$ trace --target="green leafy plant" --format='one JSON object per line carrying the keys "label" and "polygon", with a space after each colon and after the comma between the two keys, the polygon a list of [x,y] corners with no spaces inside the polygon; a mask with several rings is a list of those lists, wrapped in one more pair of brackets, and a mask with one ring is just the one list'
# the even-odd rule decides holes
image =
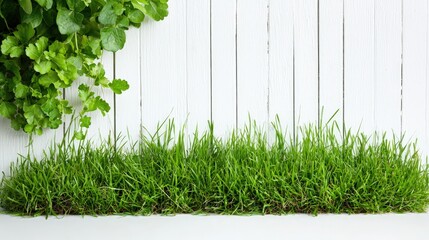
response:
{"label": "green leafy plant", "polygon": [[131,27],[139,27],[147,15],[157,21],[163,19],[168,13],[167,0],[13,0],[0,0],[0,31],[1,43],[0,68],[0,115],[11,120],[11,126],[17,130],[23,129],[25,132],[41,134],[45,128],[57,129],[62,123],[63,115],[72,113],[73,108],[63,97],[64,89],[69,88],[78,77],[83,76],[90,77],[91,81],[80,84],[78,88],[78,94],[83,106],[79,114],[81,122],[80,126],[87,128],[90,124],[90,118],[87,113],[98,109],[103,115],[110,110],[110,105],[93,91],[93,86],[111,89],[114,93],[119,94],[128,89],[129,85],[125,80],[115,79],[111,81],[106,78],[103,65],[97,61],[101,57],[103,50],[115,52],[123,48],[126,38],[125,30]]}
{"label": "green leafy plant", "polygon": [[209,130],[203,133],[195,131],[192,139],[186,138],[183,130],[175,131],[174,122],[170,121],[153,134],[146,133],[136,144],[118,141],[116,145],[124,148],[115,149],[114,142],[105,142],[98,147],[87,140],[72,144],[65,141],[51,148],[41,160],[26,155],[10,167],[10,176],[4,177],[0,185],[0,205],[6,212],[25,215],[86,214],[142,214],[207,213],[232,214],[341,213],[425,212],[429,204],[429,166],[422,163],[415,145],[404,142],[403,137],[389,139],[383,135],[368,136],[347,131],[342,139],[337,139],[343,133],[335,123],[321,126],[302,127],[296,142],[282,130],[278,121],[273,123],[274,134],[270,138],[253,123],[239,131],[235,131],[224,140],[214,136],[214,125],[209,123]]}

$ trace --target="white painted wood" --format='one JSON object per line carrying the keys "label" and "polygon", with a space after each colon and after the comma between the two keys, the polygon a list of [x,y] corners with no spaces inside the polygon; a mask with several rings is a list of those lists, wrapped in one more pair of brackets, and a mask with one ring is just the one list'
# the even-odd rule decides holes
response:
{"label": "white painted wood", "polygon": [[318,117],[318,45],[317,26],[317,0],[301,1],[303,0],[294,0],[294,43],[295,49],[294,53],[295,59],[295,122],[296,126],[312,123],[317,123]]}
{"label": "white painted wood", "polygon": [[402,33],[401,12],[401,0],[376,0],[375,3],[375,55],[374,65],[375,75],[375,93],[374,111],[375,129],[378,131],[387,131],[389,134],[393,132],[398,134],[400,132],[401,118],[401,70],[402,54],[401,37]]}
{"label": "white painted wood", "polygon": [[342,129],[343,121],[343,0],[319,0],[319,46],[320,84],[320,110],[323,115],[322,122],[325,123],[337,112],[333,119]]}
{"label": "white painted wood", "polygon": [[427,18],[426,46],[426,99],[425,120],[425,140],[424,145],[420,145],[421,152],[423,156],[423,161],[427,164],[429,164],[429,81],[429,74],[428,76],[429,70],[429,3],[426,2],[427,6],[426,18]]}
{"label": "white painted wood", "polygon": [[293,134],[293,121],[294,123],[293,106],[294,101],[293,94],[294,87],[293,80],[293,21],[293,1],[275,0],[270,0],[269,17],[269,119],[272,123],[278,115],[281,122],[282,128],[290,134]]}
{"label": "white painted wood", "polygon": [[236,1],[230,0],[212,0],[211,15],[211,27],[212,31],[211,35],[212,65],[212,117],[215,127],[215,133],[219,136],[226,136],[236,125],[236,121],[237,117],[236,112],[236,45]]}
{"label": "white painted wood", "polygon": [[39,159],[43,156],[44,151],[48,151],[49,147],[57,142],[61,141],[63,134],[63,124],[57,129],[53,130],[49,129],[45,129],[42,136],[34,135],[31,140],[32,144],[30,144],[30,136],[22,131],[17,131],[13,130],[10,126],[10,121],[6,119],[0,118],[0,180],[3,172],[7,175],[9,174],[10,163],[15,162],[19,157],[19,155],[27,156],[29,154]]}
{"label": "white painted wood", "polygon": [[164,21],[158,22],[146,19],[141,29],[141,66],[142,124],[152,133],[156,130],[157,124],[169,117],[174,118],[177,126],[182,126],[187,118],[187,108],[186,104],[187,88],[186,84],[187,78],[186,71],[187,73],[186,15],[186,0],[177,0],[169,2],[169,15]]}
{"label": "white painted wood", "polygon": [[[163,21],[157,22],[147,19],[140,29],[129,30],[126,47],[116,55],[116,75],[129,81],[131,88],[122,95],[116,96],[116,110],[113,112],[114,103],[112,91],[106,89],[99,91],[112,107],[112,111],[103,118],[99,112],[94,112],[92,124],[88,137],[98,141],[100,136],[106,138],[114,129],[125,134],[128,130],[133,138],[138,138],[141,124],[153,132],[158,123],[169,117],[175,119],[179,127],[188,119],[189,133],[197,126],[205,128],[207,120],[213,119],[217,135],[223,136],[237,125],[241,126],[248,121],[249,115],[262,126],[279,114],[282,124],[290,130],[294,122],[302,124],[317,121],[319,109],[324,108],[325,121],[338,109],[342,109],[344,95],[345,125],[370,134],[374,131],[406,132],[409,138],[418,138],[424,154],[429,153],[429,86],[427,76],[429,69],[428,55],[429,7],[427,0],[199,0],[170,0],[170,15]],[[11,160],[15,160],[18,153],[26,153],[27,135],[11,130],[8,121],[1,119],[0,124],[0,167],[4,170]],[[34,139],[34,151],[36,155],[45,150],[54,136],[60,137],[63,133],[61,129]],[[66,90],[66,97],[78,110],[80,105],[77,95],[78,82],[93,80],[82,78],[71,88]],[[107,52],[102,59],[109,78],[113,77],[113,55]],[[335,119],[341,123],[342,115],[341,110]],[[343,68],[345,92],[343,94]]]}
{"label": "white painted wood", "polygon": [[17,160],[18,154],[26,154],[28,151],[25,146],[28,145],[28,136],[21,131],[18,132],[12,129],[10,125],[10,120],[4,118],[0,118],[0,177],[3,171],[7,176],[9,173],[9,167],[11,162],[15,162]]}
{"label": "white painted wood", "polygon": [[116,108],[115,110],[116,120],[115,124],[116,128],[116,133],[132,141],[138,140],[140,134],[141,122],[141,93],[140,95],[141,87],[141,59],[140,30],[136,28],[132,28],[127,31],[127,40],[124,48],[115,54],[115,61],[116,79],[126,79],[130,86],[128,90],[119,95],[116,95]]}
{"label": "white painted wood", "polygon": [[344,4],[345,24],[345,47],[344,52],[345,56],[345,84],[345,124],[347,128],[351,128],[355,131],[359,129],[362,131],[372,133],[375,129],[374,116],[374,89],[375,85],[374,56],[374,0],[364,0],[360,1],[350,0],[345,0]]}
{"label": "white painted wood", "polygon": [[268,15],[268,1],[256,0],[237,0],[237,80],[238,92],[237,96],[238,106],[238,127],[242,126],[248,122],[249,116],[258,123],[262,125],[268,123],[268,31],[267,27]]}
{"label": "white painted wood", "polygon": [[191,134],[197,127],[200,129],[207,129],[208,121],[211,120],[211,105],[210,52],[210,0],[187,0],[186,30],[187,70],[187,110],[189,114],[188,121],[188,130]]}
{"label": "white painted wood", "polygon": [[426,102],[427,96],[427,67],[428,25],[428,8],[426,0],[409,0],[403,2],[403,101],[402,118],[403,124],[402,128],[408,137],[413,138],[418,138],[420,147],[423,154],[429,153],[428,149],[427,128],[427,117],[428,107]]}

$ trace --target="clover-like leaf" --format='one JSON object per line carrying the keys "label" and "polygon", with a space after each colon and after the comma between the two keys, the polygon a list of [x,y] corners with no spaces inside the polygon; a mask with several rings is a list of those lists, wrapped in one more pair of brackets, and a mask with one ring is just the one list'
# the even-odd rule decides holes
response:
{"label": "clover-like leaf", "polygon": [[52,119],[52,120],[61,118],[61,115],[59,109],[59,100],[54,98],[49,98],[41,107],[41,108],[44,114],[50,118],[48,119]]}
{"label": "clover-like leaf", "polygon": [[80,118],[80,126],[84,128],[89,128],[89,127],[91,124],[91,117],[88,116],[84,116]]}
{"label": "clover-like leaf", "polygon": [[94,93],[90,91],[90,87],[85,84],[80,84],[80,86],[78,88],[78,95],[80,99],[84,102],[86,101],[94,95]]}
{"label": "clover-like leaf", "polygon": [[16,98],[22,98],[26,97],[29,92],[29,87],[21,83],[20,83],[15,86],[15,94]]}
{"label": "clover-like leaf", "polygon": [[17,26],[17,31],[13,32],[14,36],[22,43],[26,43],[35,35],[35,31],[33,27],[29,24],[27,23],[23,23]]}
{"label": "clover-like leaf", "polygon": [[21,7],[24,11],[25,13],[30,14],[32,13],[32,4],[31,0],[18,0],[19,3]]}
{"label": "clover-like leaf", "polygon": [[86,135],[81,131],[75,131],[74,133],[74,137],[76,140],[80,140],[80,141],[85,139]]}
{"label": "clover-like leaf", "polygon": [[59,30],[61,34],[66,35],[74,33],[79,31],[81,28],[84,15],[78,12],[69,10],[64,8],[59,8],[58,13],[56,21]]}
{"label": "clover-like leaf", "polygon": [[55,83],[60,81],[60,80],[56,72],[50,71],[48,73],[41,76],[40,77],[38,80],[38,83],[43,86],[45,87],[49,87],[52,84],[56,85],[55,84]]}
{"label": "clover-like leaf", "polygon": [[45,50],[47,49],[48,45],[48,38],[44,37],[42,37],[38,39],[35,44],[29,44],[25,50],[27,56],[31,59],[37,61],[35,62],[39,62],[41,57],[42,57]]}
{"label": "clover-like leaf", "polygon": [[7,102],[0,102],[0,115],[1,115],[7,118],[12,118],[16,112],[17,108],[13,103]]}
{"label": "clover-like leaf", "polygon": [[133,6],[141,11],[146,15],[150,16],[153,19],[157,21],[163,20],[168,14],[168,6],[167,1],[169,0],[131,0]]}
{"label": "clover-like leaf", "polygon": [[[78,88],[78,95],[82,102],[80,128],[87,128],[91,123],[90,118],[85,116],[89,112],[99,110],[104,116],[110,109],[109,104],[101,96],[97,96],[91,87],[96,86],[109,89],[117,95],[130,88],[125,80],[117,79],[112,81],[106,77],[104,67],[98,60],[104,50],[116,52],[124,46],[126,38],[125,31],[130,25],[139,27],[146,14],[158,21],[167,15],[167,0],[96,0],[0,0],[0,51],[0,115],[10,119],[12,128],[30,133],[42,134],[44,128],[57,128],[61,125],[64,114],[71,114],[74,109],[66,100],[62,99],[62,92],[69,87],[79,76],[86,76],[93,80],[82,85]],[[76,136],[81,139],[85,137],[85,133],[80,131]]]}
{"label": "clover-like leaf", "polygon": [[48,73],[51,69],[52,65],[50,61],[41,61],[40,63],[36,63],[34,66],[34,70],[40,73],[40,74],[44,74]]}
{"label": "clover-like leaf", "polygon": [[126,35],[124,30],[119,28],[113,27],[107,27],[101,29],[101,35],[102,45],[104,49],[110,51],[115,52],[123,48],[126,40]]}
{"label": "clover-like leaf", "polygon": [[68,8],[71,10],[79,12],[83,10],[84,9],[86,5],[84,1],[80,0],[66,0]]}
{"label": "clover-like leaf", "polygon": [[116,23],[117,17],[114,10],[113,5],[111,2],[108,2],[102,9],[98,18],[98,20],[101,24],[108,25],[113,25]]}
{"label": "clover-like leaf", "polygon": [[35,0],[38,4],[48,10],[49,8],[50,10],[53,5],[53,0]]}
{"label": "clover-like leaf", "polygon": [[121,94],[124,91],[129,89],[129,85],[127,81],[119,79],[114,79],[109,85],[113,92],[117,94]]}
{"label": "clover-like leaf", "polygon": [[94,99],[96,100],[95,102],[96,106],[101,112],[103,116],[108,112],[110,111],[110,105],[104,100],[99,96],[98,96]]}
{"label": "clover-like leaf", "polygon": [[136,23],[140,23],[144,21],[145,16],[142,11],[141,11],[137,9],[133,9],[135,10],[131,10],[127,15],[128,19],[129,17],[130,22]]}
{"label": "clover-like leaf", "polygon": [[16,58],[21,56],[24,52],[23,46],[20,45],[19,41],[16,37],[12,36],[8,36],[7,38],[3,40],[1,46],[1,50],[2,54],[6,55],[10,55],[12,58]]}
{"label": "clover-like leaf", "polygon": [[42,110],[40,105],[36,104],[32,104],[34,105],[28,105],[27,107],[25,104],[23,108],[24,112],[24,116],[29,124],[31,125],[36,123],[40,120],[44,118],[44,114]]}

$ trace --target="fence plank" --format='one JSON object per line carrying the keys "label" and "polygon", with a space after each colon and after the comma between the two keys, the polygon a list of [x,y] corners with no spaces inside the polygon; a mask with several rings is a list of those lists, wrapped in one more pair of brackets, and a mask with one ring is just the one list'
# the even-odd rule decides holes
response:
{"label": "fence plank", "polygon": [[326,123],[331,118],[336,111],[338,111],[332,120],[335,120],[341,128],[343,124],[343,13],[343,0],[320,0],[319,5],[319,44],[320,87],[320,108],[323,113],[322,123]]}
{"label": "fence plank", "polygon": [[427,37],[428,29],[427,16],[428,12],[427,7],[427,1],[423,0],[410,0],[403,2],[403,91],[403,120],[403,130],[409,137],[418,139],[420,147],[425,154],[429,153],[428,149],[427,128],[427,116],[428,108],[425,102],[427,97],[426,87],[427,85],[427,65],[428,61],[427,56],[427,47],[428,41]]}
{"label": "fence plank", "polygon": [[375,129],[378,131],[385,131],[399,133],[401,121],[401,65],[402,57],[401,36],[402,32],[401,15],[401,0],[375,0],[375,7],[375,80],[375,117]]}
{"label": "fence plank", "polygon": [[285,127],[290,135],[293,133],[294,126],[293,105],[294,100],[293,93],[294,82],[293,77],[293,1],[275,0],[270,0],[269,17],[269,120],[274,121],[277,114],[284,129]]}
{"label": "fence plank", "polygon": [[28,138],[25,133],[15,131],[11,128],[9,120],[2,117],[0,119],[0,133],[1,131],[0,138],[0,175],[3,171],[7,176],[9,173],[9,169],[10,163],[15,161],[19,154],[24,154],[27,152],[25,147],[28,142]]}
{"label": "fence plank", "polygon": [[295,120],[296,126],[311,123],[317,122],[318,118],[318,60],[317,11],[317,0],[306,1],[296,0],[294,2],[294,23],[295,69]]}
{"label": "fence plank", "polygon": [[9,173],[10,162],[15,162],[20,155],[27,155],[28,153],[35,157],[39,159],[43,156],[43,151],[48,151],[50,146],[56,142],[60,142],[62,140],[63,132],[63,124],[57,129],[53,130],[49,129],[45,129],[42,136],[38,136],[36,135],[32,137],[32,143],[33,144],[29,145],[29,136],[21,130],[17,131],[13,130],[10,126],[10,121],[1,117],[0,120],[0,179],[3,171],[7,176]]}
{"label": "fence plank", "polygon": [[[427,10],[426,14],[427,18],[427,26],[426,33],[427,31],[426,38],[426,69],[426,76],[425,80],[426,86],[426,95],[425,93],[426,101],[426,108],[424,112],[425,114],[425,140],[422,145],[420,145],[423,157],[423,161],[427,164],[429,163],[429,84],[428,79],[429,65],[429,3],[427,2],[426,1],[427,6]],[[419,114],[423,114],[420,111]]]}
{"label": "fence plank", "polygon": [[[246,123],[249,115],[261,125],[273,120],[278,113],[282,123],[290,128],[296,123],[316,122],[320,108],[324,107],[325,122],[337,109],[344,110],[344,120],[340,111],[335,119],[341,123],[343,119],[347,126],[370,133],[376,130],[381,131],[406,132],[408,137],[418,138],[424,153],[429,153],[429,86],[427,78],[429,67],[428,34],[429,30],[428,5],[427,0],[286,0],[179,0],[170,2],[170,14],[162,23],[147,19],[140,30],[132,29],[127,34],[127,43],[124,50],[116,54],[116,77],[129,80],[131,88],[122,95],[116,96],[116,109],[103,118],[99,112],[92,113],[93,121],[88,137],[98,141],[100,135],[104,138],[115,130],[125,133],[128,129],[133,138],[138,136],[141,123],[153,133],[159,122],[170,116],[175,119],[178,126],[184,123],[189,113],[189,130],[209,119],[214,121],[217,134],[222,136],[236,126]],[[26,151],[27,135],[10,131],[9,122],[3,119],[0,122],[1,137],[0,167],[4,169],[15,156]],[[60,129],[35,139],[36,155],[48,146],[49,140],[55,136],[59,139],[64,132]],[[81,78],[71,88],[66,90],[66,98],[79,109],[80,101],[77,96],[77,87],[79,83],[92,80]],[[102,59],[109,78],[113,77],[113,55],[107,52]],[[110,90],[97,90],[113,108],[114,98]]]}
{"label": "fence plank", "polygon": [[176,125],[181,126],[185,121],[187,115],[186,100],[186,71],[187,67],[186,50],[186,0],[169,1],[169,15],[164,21],[156,22],[146,19],[145,26],[141,28],[141,46],[142,50],[141,63],[142,122],[143,126],[153,133],[159,123],[168,117],[175,118]]}
{"label": "fence plank", "polygon": [[268,2],[257,0],[238,0],[237,7],[237,60],[238,112],[238,125],[241,126],[248,122],[248,116],[260,124],[267,123],[268,117],[268,49],[267,23],[268,19]]}
{"label": "fence plank", "polygon": [[374,122],[374,78],[375,74],[374,69],[374,0],[364,0],[360,1],[350,0],[345,0],[344,4],[345,12],[345,63],[345,110],[345,126],[356,130],[360,128],[361,131],[372,133],[375,129]]}
{"label": "fence plank", "polygon": [[[117,135],[121,134],[123,136],[133,141],[137,140],[140,134],[141,120],[141,84],[140,80],[141,76],[141,57],[140,34],[140,30],[136,28],[131,28],[127,33],[127,40],[124,49],[116,53],[115,62],[116,78],[127,80],[130,86],[128,90],[119,95],[116,95],[115,122],[116,131]],[[143,23],[142,28],[147,27]]]}
{"label": "fence plank", "polygon": [[211,32],[212,72],[212,119],[215,125],[215,133],[219,136],[224,136],[236,126],[237,113],[236,115],[236,62],[236,1],[228,0],[217,0],[212,2],[211,11]]}
{"label": "fence plank", "polygon": [[188,130],[191,134],[197,126],[200,129],[205,129],[207,126],[207,121],[211,119],[211,100],[210,57],[210,0],[187,0],[187,13],[186,17],[187,25],[186,37],[187,61],[187,109],[189,114],[188,125]]}

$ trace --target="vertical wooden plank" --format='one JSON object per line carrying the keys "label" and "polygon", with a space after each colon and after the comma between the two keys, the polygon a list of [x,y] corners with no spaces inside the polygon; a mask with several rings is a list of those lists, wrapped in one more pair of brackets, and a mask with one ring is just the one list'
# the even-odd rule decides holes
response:
{"label": "vertical wooden plank", "polygon": [[316,123],[318,119],[318,40],[317,27],[318,23],[317,18],[317,0],[304,1],[300,0],[294,0],[294,35],[295,57],[295,122],[297,126],[309,123]]}
{"label": "vertical wooden plank", "polygon": [[345,86],[345,121],[346,127],[355,130],[359,129],[364,132],[371,133],[375,130],[374,116],[374,93],[375,83],[374,79],[375,75],[374,66],[374,0],[364,0],[360,1],[350,0],[345,0],[344,4],[345,12],[345,50],[345,78],[344,82]]}
{"label": "vertical wooden plank", "polygon": [[212,34],[211,32],[212,52],[212,118],[215,128],[216,135],[221,136],[225,136],[235,127],[236,123],[236,50],[236,0],[212,0],[211,15],[211,24]]}
{"label": "vertical wooden plank", "polygon": [[407,137],[418,139],[419,145],[424,155],[428,154],[427,123],[427,115],[428,107],[426,102],[427,94],[427,67],[428,61],[427,57],[428,31],[428,4],[426,0],[408,0],[403,2],[403,100],[402,119],[403,123],[402,127]]}
{"label": "vertical wooden plank", "polygon": [[249,114],[253,121],[254,120],[260,125],[267,123],[268,119],[268,31],[267,27],[268,13],[268,2],[259,0],[238,0],[237,7],[237,80],[238,92],[237,96],[238,106],[238,125],[241,126],[247,123]]}
{"label": "vertical wooden plank", "polygon": [[188,121],[188,129],[189,133],[193,133],[197,127],[204,130],[207,126],[207,122],[211,117],[211,98],[210,94],[211,90],[210,67],[210,0],[187,0],[187,14],[186,18],[187,24],[187,39],[186,43],[187,57],[187,109],[189,114]]}
{"label": "vertical wooden plank", "polygon": [[323,115],[322,122],[325,123],[331,118],[336,111],[338,111],[333,119],[337,122],[340,127],[343,125],[343,4],[343,0],[320,0],[319,5],[319,47],[320,84],[320,110],[323,111]]}
{"label": "vertical wooden plank", "polygon": [[22,130],[18,131],[13,130],[10,126],[10,121],[4,118],[0,118],[0,179],[3,171],[7,176],[9,172],[10,163],[15,162],[20,154],[25,156],[29,153],[33,156],[39,159],[43,156],[44,151],[48,152],[49,148],[54,144],[59,142],[62,140],[63,132],[63,128],[62,124],[58,129],[44,129],[43,135],[39,136],[37,135],[33,136],[32,143],[33,144],[29,145],[29,135],[23,132]]}
{"label": "vertical wooden plank", "polygon": [[[132,141],[138,140],[141,124],[141,86],[140,82],[141,72],[140,65],[141,67],[141,55],[140,34],[140,30],[136,28],[132,28],[127,31],[127,40],[123,49],[116,53],[115,64],[116,78],[127,80],[130,86],[128,90],[119,95],[116,95],[115,123],[117,135],[120,135]],[[142,28],[147,27],[143,23]]]}
{"label": "vertical wooden plank", "polygon": [[141,77],[142,109],[142,120],[143,126],[153,133],[156,128],[158,123],[163,121],[168,117],[176,119],[176,125],[181,126],[187,118],[186,99],[187,90],[186,81],[187,62],[186,53],[186,0],[177,0],[169,2],[169,16],[160,22],[154,22],[148,18],[141,29]]}
{"label": "vertical wooden plank", "polygon": [[293,87],[294,85],[293,80],[293,28],[293,1],[275,0],[270,0],[269,27],[269,92],[269,120],[274,121],[277,114],[283,127],[291,134],[293,133],[293,117],[294,119],[293,110]]}
{"label": "vertical wooden plank", "polygon": [[374,105],[375,117],[375,129],[378,131],[386,131],[400,134],[401,108],[401,57],[402,59],[401,42],[402,27],[401,20],[401,0],[375,0],[375,7],[375,68],[375,100]]}
{"label": "vertical wooden plank", "polygon": [[10,127],[10,121],[0,116],[0,133],[1,131],[0,138],[0,179],[3,171],[7,176],[9,173],[9,167],[11,162],[15,162],[17,158],[19,153],[22,154],[27,154],[27,148],[25,147],[28,143],[28,136],[24,133],[20,131],[19,132],[14,130]]}
{"label": "vertical wooden plank", "polygon": [[429,71],[429,3],[427,2],[426,1],[427,6],[427,10],[426,15],[427,18],[426,43],[426,92],[425,119],[425,140],[424,145],[420,145],[422,150],[421,151],[423,157],[422,161],[427,164],[429,164],[429,79],[428,75]]}

